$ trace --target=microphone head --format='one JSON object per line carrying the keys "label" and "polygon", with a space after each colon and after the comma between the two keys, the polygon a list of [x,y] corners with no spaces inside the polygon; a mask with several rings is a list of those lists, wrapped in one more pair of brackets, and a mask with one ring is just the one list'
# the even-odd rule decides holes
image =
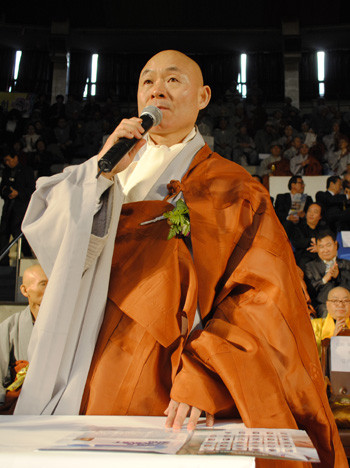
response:
{"label": "microphone head", "polygon": [[155,106],[150,105],[150,106],[145,107],[142,111],[140,116],[144,115],[148,115],[152,118],[153,122],[153,126],[155,126],[159,125],[162,119],[162,113],[160,109]]}

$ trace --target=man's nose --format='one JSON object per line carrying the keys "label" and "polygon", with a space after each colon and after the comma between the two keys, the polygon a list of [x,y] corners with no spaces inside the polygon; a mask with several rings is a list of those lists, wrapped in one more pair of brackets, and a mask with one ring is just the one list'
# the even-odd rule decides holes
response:
{"label": "man's nose", "polygon": [[156,98],[159,97],[165,97],[166,93],[166,91],[163,83],[159,81],[155,81],[153,86],[152,93],[152,97]]}

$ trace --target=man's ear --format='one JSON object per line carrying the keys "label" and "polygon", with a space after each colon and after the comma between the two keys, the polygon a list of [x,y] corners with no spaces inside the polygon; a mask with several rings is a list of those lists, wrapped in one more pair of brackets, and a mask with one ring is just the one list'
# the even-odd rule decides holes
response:
{"label": "man's ear", "polygon": [[205,108],[208,104],[210,100],[211,96],[211,90],[209,86],[205,85],[206,86],[202,86],[199,91],[199,101],[198,99],[199,108],[200,110]]}
{"label": "man's ear", "polygon": [[28,296],[25,285],[23,283],[20,287],[20,290],[23,296],[27,298]]}

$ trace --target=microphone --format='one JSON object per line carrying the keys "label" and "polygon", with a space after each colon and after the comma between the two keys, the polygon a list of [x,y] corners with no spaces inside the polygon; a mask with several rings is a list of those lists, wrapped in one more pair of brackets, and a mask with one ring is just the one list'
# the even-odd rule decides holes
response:
{"label": "microphone", "polygon": [[[117,164],[135,145],[140,139],[134,137],[130,139],[128,138],[120,138],[106,153],[98,162],[99,171],[96,177],[98,178],[102,172],[110,172]],[[155,106],[147,106],[142,110],[140,117],[142,120],[141,124],[145,131],[144,131],[143,135],[151,128],[158,125],[162,119],[162,111]]]}

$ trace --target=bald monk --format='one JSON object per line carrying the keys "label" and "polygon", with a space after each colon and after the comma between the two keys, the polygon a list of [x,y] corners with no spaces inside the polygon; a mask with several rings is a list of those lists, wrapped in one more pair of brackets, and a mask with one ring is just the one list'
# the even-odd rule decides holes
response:
{"label": "bald monk", "polygon": [[[199,110],[205,108],[210,98],[210,88],[204,85],[200,69],[194,61],[178,51],[162,51],[150,59],[140,74],[138,93],[139,113],[145,106],[155,105],[163,112],[163,120],[144,137],[140,118],[124,119],[109,138],[100,154],[81,165],[66,169],[64,173],[40,180],[23,224],[24,231],[50,279],[43,304],[46,314],[40,314],[31,348],[31,364],[16,410],[16,414],[107,414],[166,415],[166,426],[178,429],[189,414],[188,428],[193,429],[202,411],[207,412],[207,424],[212,425],[214,416],[236,417],[239,413],[247,427],[305,427],[318,450],[323,466],[344,466],[345,456],[323,386],[323,379],[306,302],[289,242],[277,219],[267,191],[242,168],[212,152],[204,142],[195,125]],[[137,144],[110,173],[96,179],[97,161],[121,137],[140,139]],[[190,235],[168,238],[169,218],[178,219],[180,213],[170,214],[179,198],[187,205],[191,229]],[[268,466],[288,466],[281,462],[268,461]],[[49,373],[41,371],[50,362]],[[183,225],[188,220],[183,210]],[[40,393],[36,385],[41,378]]]}
{"label": "bald monk", "polygon": [[34,323],[38,315],[40,306],[47,283],[47,278],[43,270],[39,264],[28,267],[24,272],[22,282],[20,289],[22,293],[28,300],[28,306],[22,311],[14,314],[3,321],[0,325],[0,412],[6,405],[6,388],[12,383],[14,375],[14,370],[18,361],[28,361],[28,345],[32,332]]}
{"label": "bald monk", "polygon": [[348,289],[341,287],[335,287],[329,291],[326,303],[327,313],[326,318],[321,318],[313,319],[311,323],[314,331],[319,354],[321,357],[321,343],[323,339],[338,335],[342,330],[350,328],[350,293]]}

